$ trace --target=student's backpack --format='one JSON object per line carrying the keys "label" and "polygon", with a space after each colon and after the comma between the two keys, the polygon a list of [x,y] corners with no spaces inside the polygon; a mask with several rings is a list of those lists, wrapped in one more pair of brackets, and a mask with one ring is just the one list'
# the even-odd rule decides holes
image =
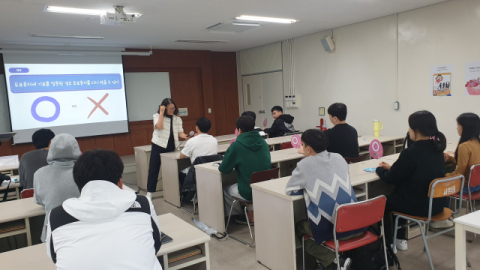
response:
{"label": "student's backpack", "polygon": [[[383,245],[383,239],[380,238],[376,241],[372,243],[349,252],[348,256],[352,258],[352,268],[356,270],[382,270],[386,269],[385,262],[384,250]],[[400,264],[398,259],[396,255],[393,251],[390,245],[387,240],[387,254],[388,262],[390,267],[395,265],[398,270],[401,270]],[[380,235],[379,231],[372,226],[368,229],[375,234]]]}

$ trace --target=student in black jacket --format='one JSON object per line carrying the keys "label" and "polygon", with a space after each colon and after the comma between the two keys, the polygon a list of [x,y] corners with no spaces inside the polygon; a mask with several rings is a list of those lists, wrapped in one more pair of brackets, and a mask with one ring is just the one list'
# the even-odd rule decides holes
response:
{"label": "student in black jacket", "polygon": [[273,118],[275,119],[273,124],[272,124],[271,128],[265,129],[264,128],[265,133],[268,133],[270,138],[276,137],[283,136],[287,133],[291,133],[296,131],[295,130],[293,124],[294,117],[288,114],[283,114],[283,110],[281,106],[274,106],[271,110]]}
{"label": "student in black jacket", "polygon": [[324,133],[329,139],[329,145],[327,149],[328,152],[338,153],[345,158],[359,157],[359,152],[358,135],[355,128],[346,123],[347,112],[347,108],[345,104],[341,103],[334,103],[328,108],[328,112],[329,118],[334,127],[325,131]]}
{"label": "student in black jacket", "polygon": [[[390,217],[392,211],[397,211],[409,215],[428,217],[429,205],[428,193],[430,184],[435,178],[441,178],[445,176],[445,163],[443,152],[446,147],[446,139],[444,135],[438,131],[436,120],[433,114],[427,111],[419,111],[412,114],[408,119],[409,125],[409,136],[415,143],[406,149],[402,151],[397,161],[391,166],[383,161],[375,171],[385,183],[395,185],[395,189],[391,194],[387,196],[387,200],[384,219],[385,223],[385,231],[386,239],[392,243],[393,237],[393,229]],[[405,229],[398,230],[396,245],[397,249],[404,250],[408,248],[405,238]],[[444,198],[433,199],[432,212],[432,216],[440,213],[443,211],[445,204]],[[403,225],[407,222],[403,219],[399,219],[399,225]]]}

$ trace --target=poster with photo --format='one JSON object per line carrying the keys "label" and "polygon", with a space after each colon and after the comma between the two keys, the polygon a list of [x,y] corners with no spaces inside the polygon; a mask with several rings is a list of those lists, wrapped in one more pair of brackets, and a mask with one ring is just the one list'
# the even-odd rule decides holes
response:
{"label": "poster with photo", "polygon": [[433,96],[452,96],[451,88],[453,69],[453,65],[443,65],[441,66],[431,66],[431,73],[430,82],[431,80],[430,95]]}
{"label": "poster with photo", "polygon": [[475,95],[480,96],[480,61],[475,61],[477,62],[469,62],[465,64],[465,94],[466,96],[470,96]]}

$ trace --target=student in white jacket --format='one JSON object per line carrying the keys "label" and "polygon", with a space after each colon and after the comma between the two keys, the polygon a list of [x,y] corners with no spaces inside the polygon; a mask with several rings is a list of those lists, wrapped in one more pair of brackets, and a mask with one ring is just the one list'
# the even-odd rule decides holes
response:
{"label": "student in white jacket", "polygon": [[85,153],[79,158],[74,167],[73,172],[74,180],[81,193],[80,197],[66,200],[62,205],[52,210],[47,229],[47,251],[59,270],[112,269],[145,269],[162,270],[156,255],[161,246],[159,225],[155,211],[150,199],[122,189],[122,180],[123,164],[119,156],[115,152],[107,150],[93,150]]}

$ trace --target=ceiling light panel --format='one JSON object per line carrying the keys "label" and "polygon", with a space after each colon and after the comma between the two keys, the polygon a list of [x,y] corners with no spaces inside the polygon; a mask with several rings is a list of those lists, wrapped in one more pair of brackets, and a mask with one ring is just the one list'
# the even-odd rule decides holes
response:
{"label": "ceiling light panel", "polygon": [[[60,13],[68,14],[89,15],[98,15],[98,16],[106,13],[107,12],[116,12],[113,10],[103,10],[89,9],[71,8],[67,7],[51,6],[45,6],[43,11],[45,12]],[[132,14],[136,16],[137,18],[143,15],[142,13],[124,13],[127,14]]]}
{"label": "ceiling light panel", "polygon": [[254,16],[246,15],[242,15],[238,17],[235,18],[238,20],[246,21],[265,22],[275,23],[290,24],[297,22],[298,20],[293,19],[277,18],[268,17]]}

